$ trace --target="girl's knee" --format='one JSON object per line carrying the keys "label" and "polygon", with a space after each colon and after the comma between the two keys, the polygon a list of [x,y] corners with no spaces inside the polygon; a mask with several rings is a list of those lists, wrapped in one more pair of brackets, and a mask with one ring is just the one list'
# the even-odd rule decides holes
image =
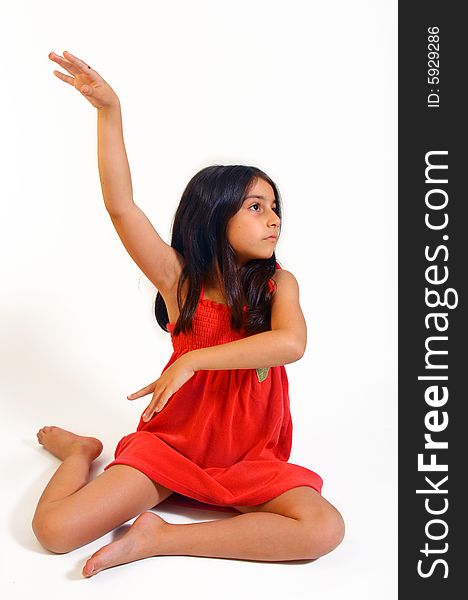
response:
{"label": "girl's knee", "polygon": [[77,547],[73,542],[73,533],[60,515],[60,511],[50,509],[46,510],[36,511],[32,523],[32,528],[35,535],[38,540],[45,549],[56,554],[62,554],[67,553],[73,550]]}
{"label": "girl's knee", "polygon": [[339,511],[333,508],[325,518],[325,532],[324,536],[325,540],[325,547],[326,551],[323,553],[327,553],[333,550],[341,543],[344,538],[345,532],[345,526],[343,518]]}
{"label": "girl's knee", "polygon": [[310,559],[315,559],[328,553],[335,549],[343,540],[345,533],[345,526],[344,521],[340,513],[330,505],[329,506],[317,512],[308,520],[305,526],[307,532],[306,537],[308,541],[307,548]]}

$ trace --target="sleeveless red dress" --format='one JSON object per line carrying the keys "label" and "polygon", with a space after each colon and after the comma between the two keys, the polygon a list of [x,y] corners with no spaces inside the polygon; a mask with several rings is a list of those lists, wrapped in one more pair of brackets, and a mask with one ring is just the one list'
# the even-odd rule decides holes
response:
{"label": "sleeveless red dress", "polygon": [[[294,487],[309,486],[321,493],[322,479],[316,473],[304,467],[287,462],[291,452],[292,430],[287,374],[284,365],[261,369],[200,370],[173,394],[163,409],[146,424],[141,418],[136,431],[122,438],[116,447],[115,460],[104,468],[117,464],[129,465],[141,471],[154,481],[176,492],[166,501],[173,504],[194,504],[202,508],[252,506],[268,501]],[[241,339],[243,334],[232,329],[230,323],[230,309],[225,305],[203,297],[203,287],[193,319],[193,332],[172,336],[175,323],[167,323],[174,351],[163,372],[183,354],[194,349],[218,345]],[[269,280],[270,290],[274,289],[273,281]]]}

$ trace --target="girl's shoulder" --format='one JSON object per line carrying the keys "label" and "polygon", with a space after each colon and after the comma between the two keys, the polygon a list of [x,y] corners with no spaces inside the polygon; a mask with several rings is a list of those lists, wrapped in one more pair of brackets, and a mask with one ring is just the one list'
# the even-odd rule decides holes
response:
{"label": "girl's shoulder", "polygon": [[[273,296],[277,292],[279,287],[283,290],[289,290],[292,292],[298,291],[298,283],[294,275],[289,271],[281,267],[277,262],[277,267],[275,272],[272,276],[270,280],[273,284],[273,286],[269,285],[273,292]],[[274,287],[274,291],[272,288]]]}
{"label": "girl's shoulder", "polygon": [[288,278],[288,276],[292,276],[292,273],[285,269],[276,261],[276,269],[274,273],[271,278],[272,280],[277,281]]}

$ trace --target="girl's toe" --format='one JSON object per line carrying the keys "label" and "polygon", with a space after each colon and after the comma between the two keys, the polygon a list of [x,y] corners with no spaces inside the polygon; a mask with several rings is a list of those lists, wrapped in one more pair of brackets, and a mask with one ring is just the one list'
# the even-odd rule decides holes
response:
{"label": "girl's toe", "polygon": [[98,573],[100,569],[99,565],[97,563],[98,561],[94,561],[92,556],[86,563],[83,569],[82,574],[86,577],[90,577]]}
{"label": "girl's toe", "polygon": [[85,564],[82,571],[83,576],[88,577],[89,577],[93,574],[94,568],[93,564],[88,560]]}

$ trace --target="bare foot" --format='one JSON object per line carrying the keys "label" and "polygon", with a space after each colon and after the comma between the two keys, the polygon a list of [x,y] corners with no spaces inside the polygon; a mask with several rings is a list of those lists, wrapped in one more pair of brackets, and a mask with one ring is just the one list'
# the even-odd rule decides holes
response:
{"label": "bare foot", "polygon": [[97,438],[91,437],[80,436],[56,426],[46,426],[38,431],[37,436],[39,443],[45,447],[50,452],[59,459],[64,460],[70,455],[78,453],[84,453],[88,455],[91,461],[98,457],[101,454],[103,447],[102,443]]}
{"label": "bare foot", "polygon": [[107,568],[123,564],[157,555],[158,540],[163,530],[168,523],[163,519],[157,515],[151,512],[145,512],[140,515],[122,538],[105,546],[100,549],[89,558],[84,567],[82,573],[86,577],[90,577]]}

